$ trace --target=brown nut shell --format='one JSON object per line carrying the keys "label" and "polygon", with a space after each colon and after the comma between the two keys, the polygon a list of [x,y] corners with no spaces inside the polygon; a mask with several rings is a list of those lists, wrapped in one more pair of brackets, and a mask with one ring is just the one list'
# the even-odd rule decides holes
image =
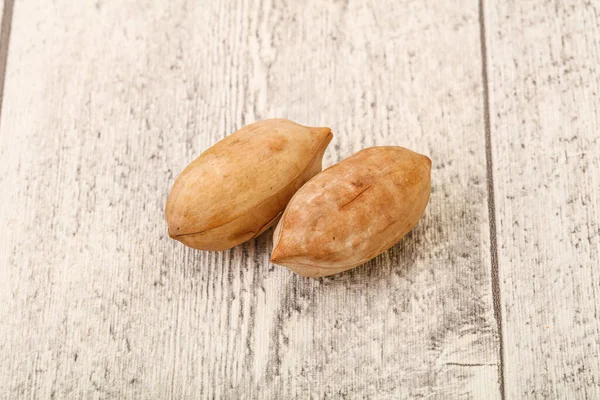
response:
{"label": "brown nut shell", "polygon": [[391,146],[367,148],[321,172],[302,187],[291,199],[274,233],[274,248],[271,259],[274,263],[288,267],[293,271],[304,276],[327,276],[347,270],[362,264],[390,248],[411,230],[423,215],[430,196],[430,182],[431,160],[425,156],[404,148]]}
{"label": "brown nut shell", "polygon": [[270,119],[251,124],[230,135],[207,150],[187,166],[175,182],[168,199],[165,212],[170,236],[193,248],[205,250],[224,250],[238,245],[259,235],[276,222],[294,193],[306,182],[321,170],[323,153],[333,136],[329,128],[310,128],[285,119]]}

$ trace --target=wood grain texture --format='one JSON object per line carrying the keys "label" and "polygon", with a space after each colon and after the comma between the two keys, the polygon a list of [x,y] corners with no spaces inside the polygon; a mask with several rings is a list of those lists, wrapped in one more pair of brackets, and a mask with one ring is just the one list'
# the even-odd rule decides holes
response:
{"label": "wood grain texture", "polygon": [[[117,1],[21,0],[15,7],[0,132],[0,265],[0,392],[12,398],[362,398],[499,399],[498,336],[492,307],[479,27],[477,1],[297,1],[183,1]],[[362,267],[327,279],[305,279],[267,262],[273,242],[269,234],[222,254],[190,250],[168,238],[162,211],[172,182],[185,165],[207,147],[251,121],[278,116],[314,126],[331,126],[336,136],[324,159],[327,166],[371,145],[401,145],[430,156],[434,163],[431,201],[423,221],[399,245]]]}
{"label": "wood grain texture", "polygon": [[486,15],[492,142],[498,229],[499,266],[502,293],[506,391],[508,398],[532,398],[591,399],[600,398],[600,255],[600,76],[597,71],[600,61],[600,3],[592,2],[535,0],[525,1],[486,1]]}

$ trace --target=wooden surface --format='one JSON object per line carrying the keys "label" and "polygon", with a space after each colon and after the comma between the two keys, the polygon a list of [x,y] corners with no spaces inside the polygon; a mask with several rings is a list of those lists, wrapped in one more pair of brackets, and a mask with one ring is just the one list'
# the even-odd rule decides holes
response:
{"label": "wooden surface", "polygon": [[487,1],[486,20],[491,122],[500,281],[503,308],[502,315],[506,392],[509,398],[541,398],[600,399],[600,73],[600,3],[568,0],[557,2]]}
{"label": "wooden surface", "polygon": [[[288,399],[293,398],[399,399],[600,398],[599,250],[600,246],[600,130],[599,105],[600,11],[595,2],[501,1],[320,0],[294,1],[118,1],[18,0],[15,5],[5,1],[0,53],[8,51],[0,126],[0,398]],[[433,161],[431,202],[421,223],[395,247],[360,268],[328,278],[307,280],[268,262],[273,240],[269,233],[230,251],[215,253],[193,251],[168,238],[162,209],[175,176],[200,152],[247,123],[270,117],[286,117],[307,125],[330,125],[335,135],[323,162],[328,166],[367,146],[398,144],[429,155]]]}

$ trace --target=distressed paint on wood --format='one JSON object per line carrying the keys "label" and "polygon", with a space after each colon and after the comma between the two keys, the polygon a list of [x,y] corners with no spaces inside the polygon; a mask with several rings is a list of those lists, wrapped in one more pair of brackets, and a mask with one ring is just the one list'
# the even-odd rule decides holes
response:
{"label": "distressed paint on wood", "polygon": [[600,218],[600,74],[600,4],[594,2],[534,0],[526,1],[486,1],[487,39],[495,197],[497,207],[500,284],[502,293],[506,391],[508,398],[600,398]]}
{"label": "distressed paint on wood", "polygon": [[[0,392],[25,397],[241,398],[374,397],[472,398],[499,399],[498,340],[492,307],[478,10],[476,1],[316,1],[300,2],[242,1],[235,8],[223,1],[121,2],[89,2],[22,0],[15,7],[0,133],[0,222],[0,338]],[[163,209],[171,183],[184,166],[205,148],[247,123],[276,115],[314,126],[330,125],[336,135],[324,161],[327,166],[368,145],[399,144],[429,155],[434,162],[432,199],[427,213],[416,229],[396,247],[364,266],[344,274],[320,280],[304,279],[267,262],[273,240],[267,235],[225,253],[190,251],[167,237]]]}

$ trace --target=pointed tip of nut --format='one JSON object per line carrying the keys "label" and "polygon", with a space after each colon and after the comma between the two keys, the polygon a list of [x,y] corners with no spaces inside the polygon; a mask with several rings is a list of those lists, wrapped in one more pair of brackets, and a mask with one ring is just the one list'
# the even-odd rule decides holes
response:
{"label": "pointed tip of nut", "polygon": [[312,133],[323,137],[323,141],[327,141],[327,144],[331,141],[333,137],[333,133],[330,127],[314,127],[310,128]]}
{"label": "pointed tip of nut", "polygon": [[331,128],[327,127],[314,127],[310,129],[313,131],[313,132],[325,135],[325,136],[332,135],[332,131]]}
{"label": "pointed tip of nut", "polygon": [[429,156],[423,155],[424,158],[426,163],[427,163],[430,168],[431,168],[432,164],[432,160],[428,157]]}
{"label": "pointed tip of nut", "polygon": [[277,264],[278,264],[282,261],[282,257],[281,250],[279,250],[279,247],[275,247],[272,252],[270,259],[270,262]]}
{"label": "pointed tip of nut", "polygon": [[178,239],[179,234],[175,232],[174,231],[171,227],[168,227],[168,234],[171,239]]}
{"label": "pointed tip of nut", "polygon": [[293,261],[299,255],[295,253],[290,254],[290,248],[280,245],[276,245],[271,254],[270,261],[275,264],[287,267],[289,263]]}

